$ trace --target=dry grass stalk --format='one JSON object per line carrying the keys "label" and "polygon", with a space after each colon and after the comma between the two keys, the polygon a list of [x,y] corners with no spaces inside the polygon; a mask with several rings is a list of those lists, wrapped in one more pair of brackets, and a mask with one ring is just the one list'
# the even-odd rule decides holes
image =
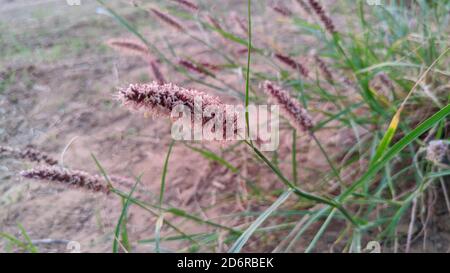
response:
{"label": "dry grass stalk", "polygon": [[28,147],[24,149],[18,149],[6,146],[0,146],[0,155],[4,155],[20,159],[28,160],[32,162],[43,163],[47,164],[48,165],[55,165],[59,162],[56,160],[52,158],[48,155],[42,152],[30,147]]}
{"label": "dry grass stalk", "polygon": [[292,126],[298,130],[309,131],[313,128],[313,123],[311,118],[307,111],[302,107],[298,101],[291,97],[287,91],[282,89],[278,86],[269,81],[265,81],[263,86],[266,93],[272,101],[280,106],[282,112],[288,120]]}

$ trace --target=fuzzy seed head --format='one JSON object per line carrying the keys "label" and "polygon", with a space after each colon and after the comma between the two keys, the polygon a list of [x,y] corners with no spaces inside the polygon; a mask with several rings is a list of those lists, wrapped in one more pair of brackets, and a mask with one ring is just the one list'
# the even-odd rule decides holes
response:
{"label": "fuzzy seed head", "polygon": [[197,11],[199,9],[197,5],[192,2],[191,2],[187,0],[172,0],[174,1],[185,7],[194,11]]}
{"label": "fuzzy seed head", "polygon": [[18,159],[30,160],[28,161],[39,163],[44,163],[48,165],[55,165],[59,162],[56,160],[52,158],[48,155],[42,152],[30,147],[27,147],[23,149],[18,149],[6,146],[0,146],[0,155],[4,155]]}
{"label": "fuzzy seed head", "polygon": [[308,76],[309,78],[309,73],[308,69],[301,64],[290,57],[279,53],[275,53],[275,57],[281,62],[292,68],[296,70],[302,75],[307,78]]}
{"label": "fuzzy seed head", "polygon": [[287,17],[291,17],[292,16],[292,12],[286,7],[285,6],[278,3],[279,4],[271,5],[271,8],[276,12],[283,16]]}
{"label": "fuzzy seed head", "polygon": [[154,8],[149,9],[161,20],[171,26],[180,31],[184,31],[184,29],[180,23],[179,23],[174,19],[168,15],[165,14]]}
{"label": "fuzzy seed head", "polygon": [[311,13],[311,9],[308,5],[304,0],[297,0],[297,3],[302,7],[305,12],[309,14]]}
{"label": "fuzzy seed head", "polygon": [[335,25],[332,19],[326,13],[322,5],[316,0],[308,0],[309,3],[311,7],[320,19],[324,25],[325,29],[332,35],[333,35],[337,32],[336,29]]}
{"label": "fuzzy seed head", "polygon": [[[232,124],[233,128],[232,134],[236,135],[238,132],[238,123],[239,113],[227,110],[227,106],[217,98],[196,90],[183,88],[171,83],[161,84],[154,82],[149,84],[131,84],[128,88],[120,90],[117,96],[118,100],[124,105],[130,106],[135,109],[141,109],[151,114],[155,117],[160,116],[171,116],[172,110],[176,107],[180,105],[187,107],[191,113],[191,122],[199,122],[203,129],[206,123],[214,118],[222,119],[223,129],[223,139],[227,138],[227,124]],[[207,110],[212,108],[216,109],[213,115],[209,115]],[[221,132],[215,130],[221,130],[214,127],[213,132]],[[179,117],[171,117],[175,121]]]}
{"label": "fuzzy seed head", "polygon": [[328,66],[319,56],[315,56],[315,60],[319,68],[323,75],[328,81],[333,82],[334,80],[333,74],[331,72],[328,67]]}
{"label": "fuzzy seed head", "polygon": [[136,55],[147,56],[149,55],[149,51],[147,47],[142,43],[136,40],[130,39],[109,39],[106,43],[108,46],[122,53],[129,55]]}
{"label": "fuzzy seed head", "polygon": [[183,59],[179,59],[178,61],[179,65],[184,67],[189,70],[197,73],[202,74],[206,76],[210,76],[214,77],[214,74],[213,74],[206,69],[206,68],[196,64],[188,60]]}
{"label": "fuzzy seed head", "polygon": [[311,118],[307,111],[302,107],[298,101],[291,97],[287,91],[282,89],[269,81],[265,81],[263,85],[264,90],[269,97],[271,101],[272,101],[280,106],[281,110],[292,126],[298,130],[309,131],[313,128],[313,123]]}
{"label": "fuzzy seed head", "polygon": [[27,178],[39,180],[44,180],[61,183],[72,187],[83,188],[91,191],[98,192],[108,193],[109,189],[105,182],[100,176],[92,175],[82,171],[74,170],[69,170],[64,168],[52,166],[53,167],[45,166],[41,166],[43,167],[38,167],[28,170],[20,172],[20,176]]}
{"label": "fuzzy seed head", "polygon": [[207,18],[210,24],[215,28],[219,30],[222,30],[222,28],[219,22],[219,21],[212,17],[213,16],[208,15]]}
{"label": "fuzzy seed head", "polygon": [[164,115],[168,116],[177,105],[183,105],[188,107],[193,112],[196,98],[201,100],[203,107],[206,107],[210,105],[221,105],[220,100],[214,97],[193,89],[189,89],[183,88],[171,83],[161,84],[154,82],[149,84],[131,84],[128,88],[119,90],[118,98],[124,105],[128,105],[134,108],[148,111],[156,116]]}

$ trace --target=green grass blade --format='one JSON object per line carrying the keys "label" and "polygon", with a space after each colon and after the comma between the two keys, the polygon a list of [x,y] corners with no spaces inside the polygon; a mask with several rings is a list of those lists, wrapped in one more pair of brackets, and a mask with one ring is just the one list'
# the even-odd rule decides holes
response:
{"label": "green grass blade", "polygon": [[314,237],[310,244],[308,246],[305,251],[306,253],[310,253],[314,248],[326,229],[329,225],[335,214],[337,210],[335,209],[333,209],[317,233]]}
{"label": "green grass blade", "polygon": [[[167,171],[168,169],[168,165],[171,152],[175,142],[174,140],[170,143],[169,148],[165,160],[162,173],[160,190],[159,201],[159,205],[162,209],[163,204],[165,188]],[[163,225],[164,221],[164,216],[162,212],[162,210],[160,209],[160,211],[158,219],[156,223],[155,230],[155,236],[156,240],[155,245],[155,250],[158,254],[160,251],[160,231]]]}
{"label": "green grass blade", "polygon": [[19,223],[18,222],[18,227],[20,230],[22,235],[27,243],[27,249],[32,253],[38,253],[38,248],[33,244],[31,239],[27,233],[24,227]]}
{"label": "green grass blade", "polygon": [[395,144],[376,162],[365,172],[363,176],[359,179],[351,186],[340,196],[338,200],[341,201],[345,200],[348,196],[355,192],[356,189],[363,185],[367,182],[387,163],[406,147],[412,142],[428,130],[437,124],[443,119],[447,117],[450,113],[450,104],[449,104],[443,108],[432,116],[423,122],[414,129]]}
{"label": "green grass blade", "polygon": [[427,179],[443,177],[448,176],[450,176],[450,170],[444,170],[444,171],[429,173],[426,177]]}
{"label": "green grass blade", "polygon": [[159,206],[162,207],[163,203],[164,194],[165,190],[166,176],[168,168],[168,164],[170,155],[175,142],[176,141],[172,141],[169,146],[169,149],[166,156],[164,164],[162,173],[160,190],[159,201]]}
{"label": "green grass blade", "polygon": [[401,111],[397,111],[397,112],[394,116],[389,126],[380,143],[375,153],[375,155],[372,160],[372,162],[375,162],[382,156],[383,152],[387,150],[398,127],[400,120]]}
{"label": "green grass blade", "polygon": [[285,202],[293,191],[292,189],[287,189],[284,193],[280,195],[278,199],[266,210],[250,225],[236,241],[233,245],[228,252],[231,253],[239,253],[244,245],[248,241],[251,236],[266,219],[281,205]]}
{"label": "green grass blade", "polygon": [[296,186],[298,182],[297,165],[297,151],[296,143],[297,133],[295,129],[293,129],[292,136],[292,170],[293,182]]}
{"label": "green grass blade", "polygon": [[279,169],[272,164],[258,149],[248,142],[245,142],[250,146],[251,146],[254,151],[271,169],[280,179],[285,185],[294,190],[294,193],[301,197],[305,198],[305,199],[328,205],[332,207],[337,208],[353,225],[358,226],[361,224],[361,221],[358,221],[352,217],[348,211],[339,204],[332,200],[325,197],[318,196],[303,191],[297,187],[290,181],[286,178],[284,176]]}
{"label": "green grass blade", "polygon": [[247,136],[250,137],[249,115],[248,109],[249,103],[249,96],[250,74],[250,70],[252,41],[252,31],[251,10],[251,0],[248,0],[248,46],[247,44],[248,52],[247,65],[246,74],[245,105],[245,110],[246,128]]}
{"label": "green grass blade", "polygon": [[[120,232],[123,227],[123,224],[127,216],[128,206],[129,208],[130,203],[130,199],[140,181],[140,177],[136,179],[136,182],[127,197],[122,199],[123,204],[121,213],[117,222],[115,230],[115,237],[113,243],[113,253],[118,253],[118,248],[119,244],[118,240],[120,235]],[[125,250],[129,251],[129,248]],[[127,234],[126,231],[125,234]]]}
{"label": "green grass blade", "polygon": [[218,163],[223,166],[227,168],[234,173],[238,173],[238,169],[222,157],[211,151],[206,149],[199,148],[189,145],[185,143],[185,147],[186,146],[190,149],[200,154],[207,159]]}

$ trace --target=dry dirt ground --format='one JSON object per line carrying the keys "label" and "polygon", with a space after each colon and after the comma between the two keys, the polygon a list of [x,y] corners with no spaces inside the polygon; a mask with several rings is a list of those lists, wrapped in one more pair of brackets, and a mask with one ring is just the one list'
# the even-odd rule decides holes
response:
{"label": "dry dirt ground", "polygon": [[[170,140],[170,124],[164,120],[153,120],[121,108],[113,97],[118,88],[133,82],[145,82],[150,80],[147,62],[135,56],[121,56],[103,44],[108,38],[129,36],[128,32],[106,15],[96,14],[96,1],[82,1],[81,6],[70,6],[59,0],[34,1],[0,0],[0,144],[20,148],[32,145],[50,154],[67,167],[100,174],[91,155],[96,157],[109,174],[131,177],[142,175],[142,183],[137,194],[144,200],[155,204],[158,197],[162,169]],[[0,156],[0,231],[22,238],[18,225],[23,226],[30,238],[38,243],[39,250],[68,252],[66,241],[79,241],[82,252],[110,252],[115,228],[121,209],[121,200],[115,195],[97,194],[53,184],[19,178],[18,172],[33,166],[33,164]],[[182,208],[200,217],[230,226],[242,225],[252,219],[244,217],[219,217],[245,211],[257,211],[275,201],[261,198],[261,202],[245,203],[246,186],[242,178],[211,162],[181,144],[176,144],[170,159],[165,200],[169,206]],[[153,244],[136,244],[138,240],[153,238],[156,216],[133,205],[129,210],[128,229],[134,252],[153,251]],[[281,189],[280,184],[268,170],[245,164],[248,154],[239,148],[224,156],[256,181],[263,181],[265,190]],[[166,31],[150,24],[146,12],[134,8],[126,1],[116,1],[114,6],[149,37],[163,46],[166,42],[158,36]],[[314,183],[315,171],[325,167],[316,150],[309,150],[306,142],[298,152],[300,163],[309,162],[310,172],[300,174]],[[210,229],[185,220],[166,216],[187,234]],[[290,153],[290,140],[288,136],[282,139],[279,154],[281,163]],[[189,48],[196,54],[201,54],[201,50],[190,48],[188,41],[180,40],[177,46]],[[216,247],[203,251],[226,251],[229,245],[218,243]],[[180,246],[163,243],[163,249],[180,250]],[[343,131],[338,140],[329,142],[330,147],[348,137]],[[9,251],[7,241],[0,240],[1,251]],[[234,85],[236,89],[243,90],[243,81]],[[45,244],[42,239],[53,239],[54,244]],[[437,243],[450,239],[439,237]],[[267,251],[272,249],[258,248],[254,250]],[[266,241],[282,239],[268,237]],[[169,77],[175,83],[181,80]],[[329,251],[328,247],[323,245],[322,250]],[[164,227],[163,234],[171,229]],[[321,137],[329,139],[329,134]]]}

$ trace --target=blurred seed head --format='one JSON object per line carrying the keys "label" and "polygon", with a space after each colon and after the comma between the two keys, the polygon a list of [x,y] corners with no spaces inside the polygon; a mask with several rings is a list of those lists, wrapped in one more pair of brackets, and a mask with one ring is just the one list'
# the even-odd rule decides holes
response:
{"label": "blurred seed head", "polygon": [[149,55],[149,51],[146,45],[142,43],[139,41],[132,39],[119,39],[115,38],[113,39],[109,39],[106,43],[108,46],[124,54],[131,55],[136,55],[147,56]]}
{"label": "blurred seed head", "polygon": [[186,0],[171,0],[174,1],[185,7],[194,11],[197,11],[199,9],[197,5],[194,3],[190,1]]}
{"label": "blurred seed head", "polygon": [[168,15],[165,14],[154,8],[150,8],[150,11],[156,15],[159,19],[171,26],[180,31],[184,31],[185,30],[183,26],[174,19]]}
{"label": "blurred seed head", "polygon": [[286,17],[290,17],[292,16],[292,12],[285,6],[280,3],[278,3],[270,5],[273,10],[281,15]]}
{"label": "blurred seed head", "polygon": [[58,162],[45,153],[42,152],[30,147],[27,147],[23,149],[18,149],[6,146],[0,146],[0,155],[2,155],[12,157],[17,159],[21,159],[28,160],[32,162],[40,163],[44,163],[48,165],[56,165]]}
{"label": "blurred seed head", "polygon": [[218,70],[222,70],[224,68],[220,65],[214,64],[202,61],[203,62],[199,62],[200,65],[207,69],[218,71]]}
{"label": "blurred seed head", "polygon": [[309,70],[300,63],[296,61],[290,57],[282,54],[280,53],[275,53],[275,56],[279,61],[296,70],[302,75],[307,78],[309,77]]}
{"label": "blurred seed head", "polygon": [[26,178],[34,179],[39,180],[44,180],[61,183],[68,186],[87,189],[87,190],[97,192],[109,193],[110,190],[103,178],[99,176],[90,174],[82,171],[75,170],[71,170],[59,167],[53,166],[41,166],[28,170],[20,172],[20,175]]}
{"label": "blurred seed head", "polygon": [[215,28],[219,30],[222,30],[222,28],[218,20],[215,19],[215,18],[210,15],[208,15],[207,18],[210,24]]}
{"label": "blurred seed head", "polygon": [[382,83],[383,83],[383,85],[391,91],[395,90],[394,89],[394,85],[392,81],[389,77],[389,76],[382,72],[377,75]]}
{"label": "blurred seed head", "polygon": [[303,0],[297,0],[297,3],[302,7],[305,12],[309,14],[311,13],[311,9],[309,5]]}
{"label": "blurred seed head", "polygon": [[248,33],[248,31],[247,22],[242,18],[235,12],[232,12],[231,15],[231,17],[239,27],[244,33]]}
{"label": "blurred seed head", "polygon": [[315,60],[319,68],[323,75],[329,82],[333,82],[334,80],[334,79],[333,75],[328,67],[328,66],[320,57],[316,55],[315,58]]}
{"label": "blurred seed head", "polygon": [[325,10],[321,4],[316,0],[308,0],[309,4],[314,11],[318,16],[324,25],[325,29],[332,35],[336,33],[336,28],[334,23],[332,19],[326,14]]}
{"label": "blurred seed head", "polygon": [[179,65],[180,65],[189,70],[207,76],[215,77],[213,73],[209,72],[206,68],[202,66],[185,59],[179,59],[178,61]]}

